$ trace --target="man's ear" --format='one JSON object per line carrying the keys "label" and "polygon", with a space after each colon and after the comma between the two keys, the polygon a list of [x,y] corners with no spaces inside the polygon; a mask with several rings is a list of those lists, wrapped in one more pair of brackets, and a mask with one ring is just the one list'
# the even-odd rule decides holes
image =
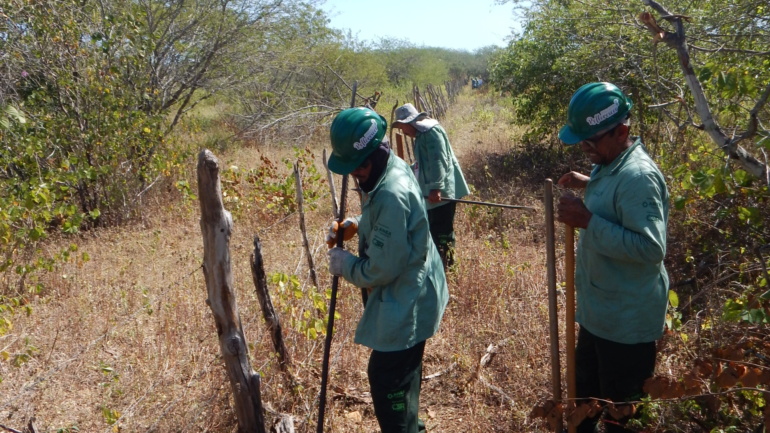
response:
{"label": "man's ear", "polygon": [[614,135],[618,138],[618,141],[622,141],[625,142],[628,138],[630,130],[630,129],[629,125],[626,125],[622,123],[618,125],[613,134]]}

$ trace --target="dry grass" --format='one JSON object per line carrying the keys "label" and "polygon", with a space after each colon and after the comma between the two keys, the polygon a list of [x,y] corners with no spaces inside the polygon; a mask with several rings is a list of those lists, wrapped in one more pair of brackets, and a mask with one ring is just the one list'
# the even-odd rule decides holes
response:
{"label": "dry grass", "polygon": [[[237,430],[225,373],[201,272],[202,248],[197,202],[178,200],[174,191],[163,191],[152,202],[141,225],[93,232],[79,241],[80,252],[87,252],[91,260],[68,263],[45,277],[48,290],[28,300],[32,313],[13,316],[14,330],[0,338],[0,350],[12,358],[0,363],[0,424],[21,430],[33,416],[38,431],[125,432],[229,432]],[[460,206],[457,218],[458,264],[449,276],[451,300],[439,334],[427,342],[424,374],[444,373],[423,383],[422,408],[430,432],[523,432],[546,431],[540,423],[527,418],[532,407],[551,393],[543,213]],[[295,415],[298,432],[314,432],[323,340],[311,340],[290,329],[291,313],[282,307],[285,335],[292,358],[292,372],[301,385],[291,390],[277,369],[254,290],[249,265],[253,236],[259,233],[268,274],[299,275],[303,290],[311,290],[296,215],[282,220],[260,220],[246,214],[237,219],[231,242],[232,267],[244,331],[249,340],[253,367],[262,373],[263,400],[271,410]],[[505,167],[505,156],[516,132],[508,126],[506,111],[488,97],[465,94],[444,123],[468,178],[477,190],[476,199],[541,207],[541,180],[520,181],[527,168]],[[327,432],[369,432],[378,430],[367,395],[366,365],[369,349],[353,344],[352,337],[361,310],[359,290],[343,282],[338,305],[339,314],[334,340],[327,419]],[[307,213],[307,225],[321,285],[329,285],[323,234],[331,219],[327,198],[321,198],[318,209]],[[255,149],[241,148],[220,156],[223,166],[257,167],[260,157]],[[294,308],[293,318],[317,315],[307,300],[292,300],[271,286],[276,304]],[[490,365],[479,369],[479,360],[493,342],[500,347]],[[267,150],[274,161],[292,154],[278,146]],[[320,135],[313,148],[319,163],[325,137]],[[16,367],[11,361],[24,352],[33,355]],[[351,213],[358,207],[357,199],[351,196]]]}

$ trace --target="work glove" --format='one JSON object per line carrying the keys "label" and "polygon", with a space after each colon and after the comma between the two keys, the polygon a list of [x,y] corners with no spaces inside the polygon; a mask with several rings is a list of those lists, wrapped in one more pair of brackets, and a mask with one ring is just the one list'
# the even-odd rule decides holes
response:
{"label": "work glove", "polygon": [[354,256],[349,252],[339,247],[335,247],[328,250],[329,264],[329,270],[330,274],[337,276],[341,276],[343,272],[343,266],[344,262],[348,256]]}
{"label": "work glove", "polygon": [[[357,234],[358,226],[356,218],[347,218],[342,222],[342,226],[344,230],[343,241],[347,241]],[[326,236],[326,242],[329,248],[335,247],[337,241],[336,237],[339,225],[338,221],[333,221]]]}

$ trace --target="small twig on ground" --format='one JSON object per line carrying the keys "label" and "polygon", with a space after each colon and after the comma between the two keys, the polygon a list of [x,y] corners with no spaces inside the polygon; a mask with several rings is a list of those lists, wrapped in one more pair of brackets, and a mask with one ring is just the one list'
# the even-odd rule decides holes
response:
{"label": "small twig on ground", "polygon": [[509,396],[500,388],[487,381],[482,375],[479,375],[480,382],[490,389],[496,392],[506,401],[512,406],[514,406],[515,402],[513,398]]}
{"label": "small twig on ground", "polygon": [[458,363],[454,362],[452,364],[448,366],[445,370],[426,376],[422,378],[422,381],[425,382],[435,378],[439,377],[448,373],[454,369],[456,366],[457,368],[457,364]]}
{"label": "small twig on ground", "polygon": [[0,424],[0,429],[2,429],[8,432],[15,433],[22,433],[21,431],[8,427],[4,425]]}

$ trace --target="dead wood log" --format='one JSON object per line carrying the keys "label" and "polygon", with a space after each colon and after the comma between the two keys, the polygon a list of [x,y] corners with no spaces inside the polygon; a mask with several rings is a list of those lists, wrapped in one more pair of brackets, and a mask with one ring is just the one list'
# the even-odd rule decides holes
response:
{"label": "dead wood log", "polygon": [[270,334],[274,349],[277,355],[280,370],[288,377],[289,381],[292,385],[295,383],[294,377],[290,375],[289,369],[291,362],[283,337],[281,324],[273,306],[268,290],[266,274],[264,268],[264,262],[261,247],[261,243],[259,237],[255,235],[254,242],[254,249],[250,261],[253,280],[262,313]]}
{"label": "dead wood log", "polygon": [[240,433],[265,433],[264,415],[261,401],[260,386],[260,377],[251,367],[248,355],[248,349],[239,316],[233,284],[230,260],[229,241],[233,225],[231,214],[224,208],[219,175],[219,161],[209,150],[203,150],[199,153],[197,169],[199,199],[201,208],[201,218],[200,222],[203,239],[204,255],[203,270],[208,296],[206,301],[213,313],[221,350],[232,389],[236,414]]}
{"label": "dead wood log", "polygon": [[295,433],[294,422],[294,418],[290,415],[281,415],[275,422],[271,429],[271,433]]}

